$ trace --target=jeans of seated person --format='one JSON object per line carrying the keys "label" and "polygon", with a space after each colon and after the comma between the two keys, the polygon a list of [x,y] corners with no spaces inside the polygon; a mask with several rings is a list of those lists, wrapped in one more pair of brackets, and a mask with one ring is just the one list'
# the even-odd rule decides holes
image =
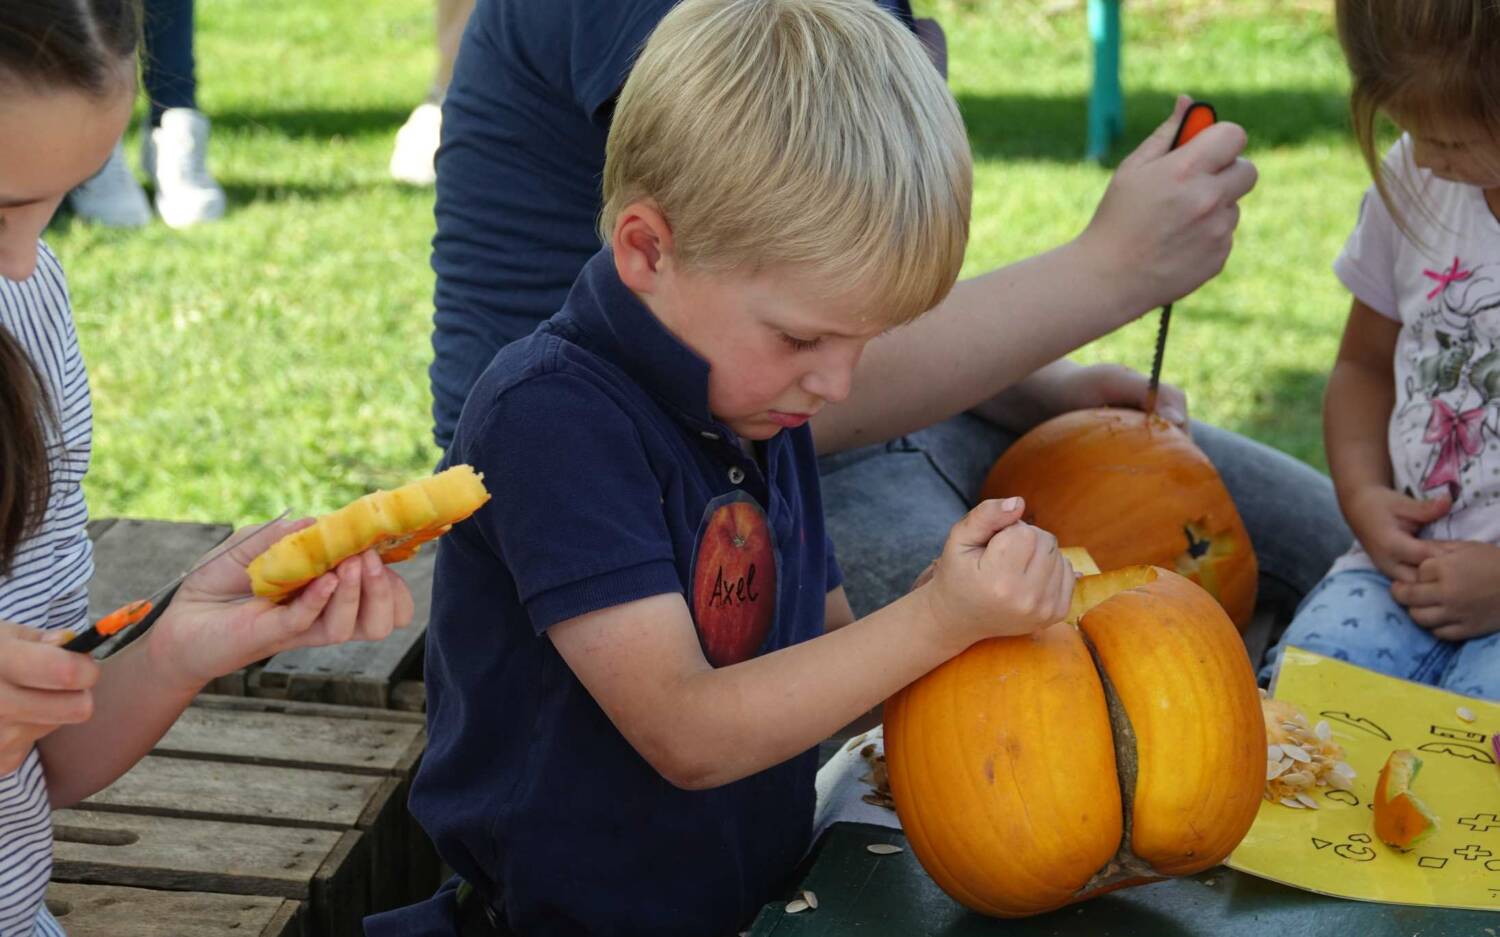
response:
{"label": "jeans of seated person", "polygon": [[[964,414],[895,441],[826,456],[820,460],[827,523],[856,617],[867,614],[906,594],[913,580],[941,550],[951,528],[973,505],[991,466],[1015,436],[973,415]],[[1191,429],[1194,440],[1216,466],[1247,527],[1260,566],[1258,603],[1283,611],[1283,621],[1351,543],[1351,535],[1339,511],[1329,478],[1296,459],[1237,434],[1195,421]]]}
{"label": "jeans of seated person", "polygon": [[1484,699],[1500,699],[1500,633],[1456,643],[1439,639],[1413,621],[1406,610],[1390,595],[1391,580],[1375,569],[1348,569],[1327,577],[1306,596],[1279,643],[1269,652],[1259,677],[1264,684],[1272,679],[1286,647],[1293,646],[1389,675]]}

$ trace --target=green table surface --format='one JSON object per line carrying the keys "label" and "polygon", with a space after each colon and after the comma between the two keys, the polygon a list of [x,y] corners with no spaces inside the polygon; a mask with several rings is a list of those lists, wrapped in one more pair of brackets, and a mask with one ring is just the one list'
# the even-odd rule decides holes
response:
{"label": "green table surface", "polygon": [[[1220,867],[1192,877],[1127,889],[1037,917],[1009,920],[992,919],[967,910],[943,893],[924,872],[900,831],[866,824],[836,823],[828,829],[800,887],[815,893],[819,908],[787,915],[782,901],[766,905],[753,923],[750,937],[855,937],[978,937],[985,934],[1012,937],[1282,937],[1341,935],[1364,937],[1500,937],[1500,913],[1423,908],[1342,900],[1297,890]],[[902,853],[880,856],[866,851],[871,843],[902,845]]]}

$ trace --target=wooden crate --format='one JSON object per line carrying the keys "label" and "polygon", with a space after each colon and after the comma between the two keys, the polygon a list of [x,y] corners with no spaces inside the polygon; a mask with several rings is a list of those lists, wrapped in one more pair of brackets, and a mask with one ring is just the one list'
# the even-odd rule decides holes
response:
{"label": "wooden crate", "polygon": [[87,799],[78,809],[58,812],[56,881],[288,899],[302,904],[309,937],[357,935],[364,915],[428,897],[440,882],[439,864],[433,847],[405,810],[407,790],[425,744],[425,727],[419,715],[362,708],[204,695],[185,711],[153,752],[108,788]]}
{"label": "wooden crate", "polygon": [[55,883],[49,886],[45,903],[70,937],[177,937],[188,934],[198,937],[304,937],[299,903],[285,898],[182,892],[164,892],[126,887]]}

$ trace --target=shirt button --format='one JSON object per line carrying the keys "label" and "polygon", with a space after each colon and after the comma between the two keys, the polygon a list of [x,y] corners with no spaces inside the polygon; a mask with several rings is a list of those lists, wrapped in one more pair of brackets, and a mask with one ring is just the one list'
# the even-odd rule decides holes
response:
{"label": "shirt button", "polygon": [[739,466],[734,466],[729,469],[728,476],[731,483],[737,485],[744,481],[745,475],[744,471]]}
{"label": "shirt button", "polygon": [[718,433],[711,431],[706,431],[700,431],[700,435],[704,438],[710,440],[718,440],[720,437]]}

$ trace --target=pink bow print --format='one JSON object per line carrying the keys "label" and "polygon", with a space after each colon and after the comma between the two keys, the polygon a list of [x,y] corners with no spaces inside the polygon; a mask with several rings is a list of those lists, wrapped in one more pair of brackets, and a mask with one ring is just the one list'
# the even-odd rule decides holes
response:
{"label": "pink bow print", "polygon": [[1455,256],[1452,266],[1446,271],[1423,270],[1424,275],[1436,281],[1437,285],[1426,295],[1426,299],[1431,300],[1443,292],[1449,284],[1468,279],[1472,274],[1473,270],[1460,270],[1460,259]]}
{"label": "pink bow print", "polygon": [[1455,500],[1459,492],[1460,451],[1469,457],[1477,454],[1481,447],[1482,418],[1486,409],[1482,406],[1458,414],[1442,400],[1433,400],[1431,416],[1423,438],[1426,443],[1440,443],[1438,458],[1421,484],[1424,490],[1447,486]]}

